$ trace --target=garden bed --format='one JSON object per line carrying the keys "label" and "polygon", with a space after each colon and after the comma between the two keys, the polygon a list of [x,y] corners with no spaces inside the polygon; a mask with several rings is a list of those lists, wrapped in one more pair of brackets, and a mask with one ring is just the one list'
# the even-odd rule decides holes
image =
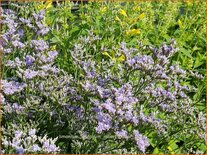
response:
{"label": "garden bed", "polygon": [[33,153],[82,153],[86,154],[95,153],[103,153],[134,154],[143,153],[152,154],[163,153],[167,154],[190,153],[196,154],[201,153],[206,153],[205,137],[206,125],[206,107],[205,102],[206,88],[206,25],[205,2],[172,2],[163,0],[159,2],[91,2],[76,4],[67,0],[56,4],[52,1],[42,2],[12,3],[2,4],[3,9],[1,25],[1,42],[3,50],[1,82],[2,90],[1,99],[2,111],[2,152],[7,154],[12,153],[22,154]]}

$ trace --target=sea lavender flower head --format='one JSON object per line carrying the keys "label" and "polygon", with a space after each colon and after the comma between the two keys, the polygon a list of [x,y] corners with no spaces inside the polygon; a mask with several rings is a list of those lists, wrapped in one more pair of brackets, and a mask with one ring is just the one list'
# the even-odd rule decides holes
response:
{"label": "sea lavender flower head", "polygon": [[50,51],[46,54],[48,55],[44,55],[44,54],[40,56],[41,61],[45,63],[50,63],[54,61],[55,57],[57,57],[58,53],[57,51]]}
{"label": "sea lavender flower head", "polygon": [[105,131],[109,130],[112,126],[112,119],[110,115],[102,112],[98,113],[97,116],[98,126],[96,128],[97,133],[103,133],[101,132]]}
{"label": "sea lavender flower head", "polygon": [[[29,24],[31,21],[28,19],[23,18],[19,18],[19,22],[20,21],[24,24]],[[23,32],[23,31],[22,30],[22,32]],[[21,33],[21,32],[20,31],[20,33]]]}
{"label": "sea lavender flower head", "polygon": [[35,58],[33,56],[29,55],[27,55],[25,59],[26,66],[32,66],[34,61],[35,61]]}
{"label": "sea lavender flower head", "polygon": [[26,69],[24,72],[24,77],[27,79],[32,79],[38,75],[38,71],[35,71],[30,69]]}
{"label": "sea lavender flower head", "polygon": [[24,31],[25,30],[22,29],[18,30],[18,33],[19,37],[23,37],[24,35]]}
{"label": "sea lavender flower head", "polygon": [[37,35],[45,35],[51,30],[49,28],[44,26],[43,28],[37,31]]}
{"label": "sea lavender flower head", "polygon": [[116,111],[115,106],[112,102],[112,100],[110,98],[106,100],[106,101],[103,105],[104,108],[108,110],[109,113],[111,113],[115,114]]}
{"label": "sea lavender flower head", "polygon": [[8,82],[7,80],[2,80],[2,82],[3,92],[7,95],[11,95],[15,93],[21,92],[26,86],[26,84],[13,81]]}
{"label": "sea lavender flower head", "polygon": [[11,53],[11,48],[4,48],[3,51],[4,54],[8,54]]}
{"label": "sea lavender flower head", "polygon": [[21,49],[25,47],[25,45],[21,42],[17,40],[13,40],[15,41],[12,41],[12,45],[16,48],[17,48]]}
{"label": "sea lavender flower head", "polygon": [[144,154],[146,149],[149,145],[150,145],[148,141],[147,137],[146,137],[141,134],[140,134],[138,130],[134,130],[133,132],[136,143],[140,151],[141,150]]}
{"label": "sea lavender flower head", "polygon": [[32,136],[36,134],[36,129],[30,129],[29,131],[29,135]]}
{"label": "sea lavender flower head", "polygon": [[24,153],[24,149],[22,147],[18,147],[17,149],[16,147],[16,153],[19,154],[23,154]]}
{"label": "sea lavender flower head", "polygon": [[128,134],[126,130],[122,130],[120,131],[116,131],[115,133],[118,138],[128,139]]}
{"label": "sea lavender flower head", "polygon": [[98,133],[102,133],[103,131],[107,131],[112,127],[108,124],[106,124],[102,122],[99,122],[97,127],[96,128],[96,132]]}
{"label": "sea lavender flower head", "polygon": [[50,51],[48,52],[48,56],[52,59],[54,59],[58,54],[58,52],[54,50],[55,51]]}
{"label": "sea lavender flower head", "polygon": [[56,153],[60,151],[59,147],[56,146],[55,143],[57,141],[57,137],[56,139],[50,139],[52,138],[47,139],[47,136],[45,136],[41,139],[39,136],[39,140],[43,146],[42,145],[42,150],[43,148],[44,152],[49,153]]}
{"label": "sea lavender flower head", "polygon": [[44,52],[44,51],[49,49],[49,47],[47,43],[43,40],[42,39],[40,40],[32,40],[31,43],[31,47],[34,47],[36,51],[37,50],[39,52]]}
{"label": "sea lavender flower head", "polygon": [[42,20],[43,19],[45,14],[45,10],[43,8],[42,11],[41,9],[39,13],[34,13],[32,14],[35,19],[37,22]]}
{"label": "sea lavender flower head", "polygon": [[141,56],[136,56],[133,58],[127,60],[126,63],[127,64],[132,68],[135,69],[143,71],[148,71],[152,70],[153,66],[154,66],[154,62],[151,56],[148,56],[145,55]]}
{"label": "sea lavender flower head", "polygon": [[29,151],[32,152],[37,152],[41,150],[41,148],[36,144],[34,144],[30,149]]}
{"label": "sea lavender flower head", "polygon": [[21,138],[23,133],[22,131],[15,131],[15,137],[17,138]]}

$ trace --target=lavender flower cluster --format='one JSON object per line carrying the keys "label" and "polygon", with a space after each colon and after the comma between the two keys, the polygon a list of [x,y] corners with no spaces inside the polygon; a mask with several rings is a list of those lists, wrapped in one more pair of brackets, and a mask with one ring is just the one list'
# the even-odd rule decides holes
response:
{"label": "lavender flower cluster", "polygon": [[[26,152],[29,153],[38,153],[36,152],[43,153],[56,153],[60,151],[59,149],[60,148],[56,146],[55,143],[57,141],[57,137],[56,139],[48,138],[45,134],[43,137],[38,135],[37,134],[38,130],[35,128],[32,127],[35,125],[31,125],[27,124],[28,125],[23,127],[21,126],[17,126],[17,124],[10,124],[12,125],[8,128],[7,129],[3,128],[4,135],[2,140],[4,148],[9,150],[9,148],[12,149],[10,148],[14,149],[15,153],[20,154],[22,154]],[[6,134],[10,135],[12,138],[5,136]],[[5,153],[7,152],[2,152]]]}
{"label": "lavender flower cluster", "polygon": [[[140,54],[137,48],[127,48],[126,43],[122,42],[119,49],[117,49],[117,57],[122,53],[125,57],[125,61],[121,63],[115,68],[116,62],[101,61],[99,64],[90,58],[79,57],[81,54],[77,54],[77,57],[73,59],[84,73],[82,86],[88,99],[91,104],[92,109],[91,113],[94,113],[96,121],[96,132],[99,134],[109,134],[113,133],[118,139],[122,139],[126,141],[133,139],[136,143],[139,150],[144,153],[150,144],[147,137],[138,131],[142,129],[141,125],[146,128],[155,130],[160,137],[169,134],[172,129],[172,124],[179,126],[186,124],[190,126],[195,126],[195,128],[187,129],[183,129],[178,135],[186,134],[190,132],[194,134],[199,138],[205,139],[205,128],[200,128],[201,124],[196,121],[200,118],[195,117],[195,113],[199,113],[199,110],[194,106],[194,103],[188,95],[189,92],[195,88],[186,86],[181,82],[186,79],[187,72],[180,68],[178,64],[172,64],[170,59],[179,49],[175,48],[176,42],[172,40],[170,46],[164,43],[160,48],[148,47],[141,47],[142,50],[147,50],[152,53],[148,55]],[[133,128],[129,130],[128,126],[129,124]],[[79,50],[77,51],[73,51],[70,53],[78,52],[82,52]],[[186,122],[187,117],[192,118]],[[150,109],[158,109],[155,111]],[[165,117],[161,117],[162,113]],[[202,125],[206,125],[204,121]]]}
{"label": "lavender flower cluster", "polygon": [[[33,119],[35,116],[35,112],[40,106],[44,106],[49,103],[44,103],[40,105],[43,95],[41,96],[37,95],[37,85],[41,85],[45,83],[47,78],[55,76],[59,73],[59,69],[53,65],[58,53],[54,50],[50,50],[48,43],[39,38],[44,36],[49,32],[49,28],[45,26],[43,21],[44,15],[44,9],[37,14],[34,14],[30,19],[19,18],[13,10],[4,10],[3,12],[3,19],[2,21],[5,32],[2,36],[3,40],[2,43],[4,56],[3,63],[4,71],[7,70],[5,74],[11,72],[10,77],[3,78],[2,82],[3,98],[3,110],[4,118],[7,123],[3,127],[3,151],[6,153],[16,153],[20,154],[25,153],[34,153],[38,152],[45,153],[57,153],[61,150],[55,145],[57,138],[53,139],[46,136],[36,136],[36,128],[24,128],[20,129],[21,122],[27,123],[28,120],[32,122],[31,124],[36,124]],[[39,78],[40,83],[36,82]],[[31,37],[34,39],[27,39]],[[40,110],[39,111],[39,115],[41,115]],[[42,92],[46,93],[43,89]],[[12,138],[8,137],[9,134]]]}

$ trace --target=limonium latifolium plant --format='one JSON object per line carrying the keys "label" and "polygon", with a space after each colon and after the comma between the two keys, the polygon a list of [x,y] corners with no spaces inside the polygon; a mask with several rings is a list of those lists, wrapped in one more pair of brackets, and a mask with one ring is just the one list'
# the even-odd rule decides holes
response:
{"label": "limonium latifolium plant", "polygon": [[[55,153],[59,151],[59,147],[54,144],[57,139],[47,138],[47,134],[41,135],[37,135],[38,131],[36,124],[37,119],[33,119],[35,116],[38,109],[39,113],[41,117],[45,112],[44,108],[48,103],[40,101],[44,98],[41,98],[38,89],[41,89],[41,85],[43,85],[45,80],[59,72],[59,71],[53,64],[54,59],[57,55],[57,51],[49,49],[48,43],[41,39],[50,29],[43,25],[42,20],[44,16],[44,10],[38,13],[39,14],[34,13],[31,19],[18,18],[16,14],[13,10],[4,10],[2,24],[7,27],[7,28],[3,35],[3,51],[4,55],[3,64],[6,70],[4,73],[11,73],[4,79],[2,79],[3,99],[3,121],[5,124],[3,127],[3,141],[4,149],[8,151],[4,153],[33,153],[38,152],[51,153]],[[48,95],[46,91],[42,90],[42,91],[46,96]],[[41,81],[40,83],[36,81]]]}
{"label": "limonium latifolium plant", "polygon": [[[59,67],[63,62],[57,62],[61,50],[55,47],[50,38],[56,28],[48,26],[45,22],[46,9],[35,10],[25,5],[24,7],[31,10],[23,16],[15,9],[3,9],[2,32],[3,60],[2,64],[3,70],[1,83],[2,87],[2,133],[2,152],[22,154],[33,153],[50,153],[54,154],[61,153],[142,153],[205,153],[202,148],[205,143],[205,114],[195,106],[196,102],[189,95],[197,89],[193,86],[186,85],[185,81],[191,76],[200,80],[205,79],[201,74],[183,69],[178,62],[171,60],[179,51],[175,38],[168,43],[163,42],[159,47],[151,45],[144,45],[140,40],[133,46],[121,41],[117,46],[109,47],[103,44],[99,47],[102,40],[102,36],[94,34],[93,27],[84,34],[79,36],[72,48],[67,49],[68,63],[69,68],[73,67],[72,71]],[[178,145],[183,142],[182,148]],[[14,6],[21,9],[21,6]],[[113,53],[113,57],[109,54]]]}

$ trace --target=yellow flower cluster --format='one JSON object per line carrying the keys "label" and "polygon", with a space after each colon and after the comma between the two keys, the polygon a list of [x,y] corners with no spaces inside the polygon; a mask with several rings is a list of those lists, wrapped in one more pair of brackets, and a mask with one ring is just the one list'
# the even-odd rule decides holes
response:
{"label": "yellow flower cluster", "polygon": [[134,6],[133,9],[133,11],[137,11],[136,12],[140,11],[140,7],[138,6]]}
{"label": "yellow flower cluster", "polygon": [[104,7],[100,8],[100,13],[102,13],[102,14],[106,12],[107,11],[107,7]]}
{"label": "yellow flower cluster", "polygon": [[142,14],[141,14],[136,18],[140,19],[143,19],[145,15],[143,12]]}
{"label": "yellow flower cluster", "polygon": [[126,35],[137,35],[141,33],[140,29],[130,29],[132,30],[127,30],[126,33]]}
{"label": "yellow flower cluster", "polygon": [[41,2],[37,7],[37,11],[38,10],[46,9],[46,10],[51,7],[52,7],[52,4],[53,0],[48,0],[44,3],[45,2]]}
{"label": "yellow flower cluster", "polygon": [[135,18],[132,18],[128,19],[129,24],[132,25],[136,24],[137,21],[143,19],[145,15],[143,12],[142,14],[141,14]]}
{"label": "yellow flower cluster", "polygon": [[[140,34],[141,32],[141,30],[140,29],[136,29],[132,27],[138,22],[136,21],[138,21],[144,18],[146,16],[144,15],[146,14],[142,13],[136,16],[132,16],[132,17],[129,15],[127,13],[124,9],[120,9],[118,13],[120,14],[118,15],[122,15],[121,16],[117,16],[116,15],[115,20],[119,22],[121,25],[124,30],[125,28],[125,33],[127,36],[131,36]],[[140,7],[138,6],[134,6],[132,9],[132,10],[137,12],[140,11]],[[122,18],[120,17],[122,16],[122,17],[126,17],[127,18]]]}
{"label": "yellow flower cluster", "polygon": [[119,13],[125,17],[127,17],[127,15],[126,10],[125,12],[122,8]]}

